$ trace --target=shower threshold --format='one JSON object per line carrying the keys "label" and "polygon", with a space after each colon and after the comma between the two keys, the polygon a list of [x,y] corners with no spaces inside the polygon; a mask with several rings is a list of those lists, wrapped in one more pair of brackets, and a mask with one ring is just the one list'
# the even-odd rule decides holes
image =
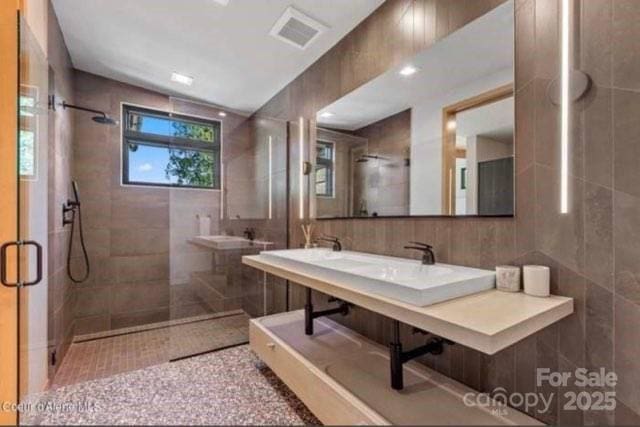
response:
{"label": "shower threshold", "polygon": [[72,343],[80,343],[99,339],[119,336],[128,334],[181,325],[215,319],[245,314],[245,312],[241,309],[240,309],[194,316],[166,321],[150,323],[142,325],[105,331],[94,333],[74,336]]}

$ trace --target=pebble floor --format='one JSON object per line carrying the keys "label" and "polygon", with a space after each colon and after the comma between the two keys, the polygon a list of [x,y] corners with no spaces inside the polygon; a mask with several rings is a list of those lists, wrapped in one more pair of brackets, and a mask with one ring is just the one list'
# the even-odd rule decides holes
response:
{"label": "pebble floor", "polygon": [[21,424],[30,425],[286,425],[321,424],[304,405],[251,351],[247,345],[236,347],[179,361],[154,366],[110,377],[58,388],[33,397],[30,401],[34,410],[21,414]]}

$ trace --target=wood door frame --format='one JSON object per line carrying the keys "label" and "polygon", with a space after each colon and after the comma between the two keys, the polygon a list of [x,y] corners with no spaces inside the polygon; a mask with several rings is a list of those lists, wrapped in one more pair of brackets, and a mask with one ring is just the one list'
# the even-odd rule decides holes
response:
{"label": "wood door frame", "polygon": [[455,168],[456,162],[456,158],[460,155],[456,148],[455,129],[449,129],[448,125],[450,121],[455,119],[456,115],[461,112],[496,102],[514,95],[513,83],[504,85],[448,106],[443,108],[442,119],[442,132],[443,138],[442,161],[442,215],[455,215],[455,194],[452,194],[456,184]]}
{"label": "wood door frame", "polygon": [[[17,239],[18,219],[17,143],[17,113],[19,44],[18,15],[20,8],[20,1],[0,1],[0,62],[2,69],[0,83],[0,156],[1,161],[0,168],[0,242],[13,241]],[[0,402],[18,402],[18,290],[0,286]],[[0,407],[0,424],[17,424],[17,411],[4,411]],[[17,264],[15,254],[10,254],[7,263],[10,280],[15,280]]]}

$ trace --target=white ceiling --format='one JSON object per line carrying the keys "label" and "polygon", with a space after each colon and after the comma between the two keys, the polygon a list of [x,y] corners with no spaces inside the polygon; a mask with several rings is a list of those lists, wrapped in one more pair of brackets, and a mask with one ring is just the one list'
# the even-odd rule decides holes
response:
{"label": "white ceiling", "polygon": [[508,143],[513,143],[514,127],[514,98],[510,97],[503,100],[469,110],[456,114],[456,136],[460,139],[472,136],[481,136],[501,142]]}
{"label": "white ceiling", "polygon": [[[226,7],[220,0],[53,0],[53,5],[61,26],[74,66],[78,69],[128,83],[171,94],[199,99],[239,111],[254,112],[310,65],[381,4],[383,0],[231,0]],[[269,36],[270,29],[289,5],[328,26],[329,30],[324,33],[304,51]],[[196,80],[191,88],[170,81],[171,72],[178,72],[192,77]]]}
{"label": "white ceiling", "polygon": [[[472,83],[482,78],[510,70],[513,74],[514,14],[513,1],[509,1],[470,23],[417,55],[410,61],[390,70],[318,112],[317,120],[323,126],[338,129],[355,130],[422,103],[432,97],[448,93],[455,89]],[[407,64],[419,67],[419,72],[409,77],[399,76],[399,71]],[[326,119],[319,115],[324,112],[330,112],[335,115]]]}

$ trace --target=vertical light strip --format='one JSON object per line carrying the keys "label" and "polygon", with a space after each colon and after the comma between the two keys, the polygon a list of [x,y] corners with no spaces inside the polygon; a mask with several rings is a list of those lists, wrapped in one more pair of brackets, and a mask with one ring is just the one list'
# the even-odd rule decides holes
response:
{"label": "vertical light strip", "polygon": [[560,212],[565,215],[569,210],[568,191],[568,175],[570,120],[569,103],[570,105],[570,4],[570,0],[562,0],[561,51],[561,134],[561,191]]}
{"label": "vertical light strip", "polygon": [[299,219],[303,220],[305,212],[304,211],[304,146],[304,118],[300,116],[299,121],[299,155],[300,159],[299,164]]}
{"label": "vertical light strip", "polygon": [[272,189],[272,184],[273,180],[272,176],[273,172],[272,159],[272,136],[269,136],[268,141],[268,219],[272,219],[273,217]]}
{"label": "vertical light strip", "polygon": [[[224,207],[225,201],[224,180],[224,164],[221,159],[220,166],[220,220],[224,219]],[[222,158],[222,154],[221,152],[221,156]]]}

